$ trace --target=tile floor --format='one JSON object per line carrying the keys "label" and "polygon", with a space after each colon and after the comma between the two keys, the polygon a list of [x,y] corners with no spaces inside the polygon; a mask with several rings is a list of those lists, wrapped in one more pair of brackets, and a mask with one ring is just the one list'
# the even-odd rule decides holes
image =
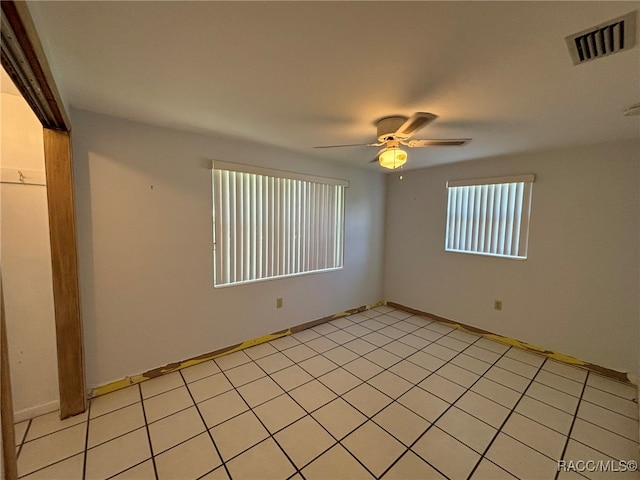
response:
{"label": "tile floor", "polygon": [[[92,400],[87,413],[61,422],[55,412],[17,425],[19,471],[22,479],[178,479],[445,479],[639,479],[638,472],[595,472],[593,465],[577,461],[602,460],[601,467],[622,468],[609,460],[638,460],[638,409],[634,387],[388,307],[378,307],[179,371]],[[564,460],[575,471],[558,471],[558,459]]]}

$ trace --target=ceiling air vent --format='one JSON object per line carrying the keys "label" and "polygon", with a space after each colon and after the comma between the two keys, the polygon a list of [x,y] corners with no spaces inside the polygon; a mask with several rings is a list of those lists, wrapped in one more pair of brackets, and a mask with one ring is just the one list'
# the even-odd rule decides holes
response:
{"label": "ceiling air vent", "polygon": [[635,45],[636,27],[636,11],[630,13],[594,27],[587,29],[565,38],[574,65],[585,63],[608,55],[631,49]]}

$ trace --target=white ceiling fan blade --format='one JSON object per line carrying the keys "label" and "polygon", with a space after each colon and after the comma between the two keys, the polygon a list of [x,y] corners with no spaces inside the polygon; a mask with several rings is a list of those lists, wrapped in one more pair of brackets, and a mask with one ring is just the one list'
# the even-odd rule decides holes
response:
{"label": "white ceiling fan blade", "polygon": [[377,143],[369,143],[367,144],[354,144],[336,145],[316,146],[312,147],[316,149],[337,148],[347,147],[366,146],[379,146],[383,144]]}
{"label": "white ceiling fan blade", "polygon": [[472,139],[467,138],[463,139],[418,139],[409,141],[404,144],[412,148],[417,148],[435,146],[461,146],[466,144]]}
{"label": "white ceiling fan blade", "polygon": [[380,154],[381,154],[387,149],[386,145],[385,147],[379,150],[375,156],[369,163],[378,163]]}
{"label": "white ceiling fan blade", "polygon": [[410,117],[400,126],[396,132],[396,136],[405,137],[405,138],[410,137],[414,133],[428,124],[437,118],[437,116],[433,114],[425,112],[417,112]]}

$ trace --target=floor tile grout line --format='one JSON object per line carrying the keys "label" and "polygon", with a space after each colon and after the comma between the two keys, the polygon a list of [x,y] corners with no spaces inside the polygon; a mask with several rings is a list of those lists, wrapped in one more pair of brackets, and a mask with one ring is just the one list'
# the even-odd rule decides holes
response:
{"label": "floor tile grout line", "polygon": [[[568,446],[575,423],[582,400],[585,391],[587,386],[589,375],[588,371],[584,381],[582,391],[578,402],[576,406],[571,425],[567,434],[565,444],[561,453],[559,460],[564,459]],[[560,473],[560,469],[558,469],[554,478],[557,480]]]}
{"label": "floor tile grout line", "polygon": [[[274,434],[278,432],[283,429],[280,429],[276,432],[272,433],[267,427],[264,423],[262,419],[255,413],[254,409],[262,405],[267,403],[272,400],[281,396],[287,392],[274,381],[256,362],[252,360],[265,374],[265,377],[261,377],[244,385],[247,385],[263,378],[268,378],[277,385],[283,390],[283,394],[280,394],[253,407],[252,407],[240,392],[236,386],[232,384],[232,383],[226,375],[225,376],[232,385],[233,389],[246,405],[249,409],[247,411],[251,411],[256,418],[260,423],[268,434],[267,437],[255,444],[246,449],[242,452],[229,459],[229,461],[240,456],[241,455],[252,448],[264,442],[269,439],[272,439],[273,441],[282,452],[293,467],[295,471],[294,473],[300,473],[300,470],[295,463],[290,457],[289,455],[276,439]],[[227,468],[227,472],[230,478],[232,478],[230,473]],[[246,411],[236,415],[237,417],[243,413],[246,413]],[[228,419],[220,423],[221,424],[231,419]],[[226,461],[223,460],[225,464],[226,469]],[[211,434],[211,435],[213,439],[213,434]],[[305,411],[303,407],[303,411]]]}
{"label": "floor tile grout line", "polygon": [[156,464],[154,451],[149,428],[149,424],[147,420],[146,410],[142,393],[142,389],[141,384],[138,384],[138,391],[142,410],[145,429],[147,436],[148,443],[155,477],[156,480],[158,480],[158,473]]}
{"label": "floor tile grout line", "polygon": [[86,476],[87,462],[88,442],[89,438],[89,432],[91,416],[91,409],[92,405],[91,401],[88,402],[87,413],[86,427],[85,436],[85,442],[83,454],[82,480],[85,480]]}
{"label": "floor tile grout line", "polygon": [[[476,470],[481,462],[486,456],[491,447],[500,433],[504,433],[503,431],[504,427],[509,420],[521,401],[525,396],[527,391],[534,382],[537,375],[542,369],[547,360],[546,358],[538,367],[535,375],[531,378],[529,383],[516,402],[510,410],[493,437],[489,443],[481,454],[480,458],[466,479],[470,480]],[[533,447],[529,447],[541,454],[543,454]],[[513,472],[509,472],[511,475],[516,476]]]}
{"label": "floor tile grout line", "polygon": [[[18,446],[18,450],[16,454],[16,461],[19,457],[21,452],[32,423],[33,419],[29,419],[28,422],[27,426],[24,433],[23,432],[22,438]],[[15,430],[15,423],[14,425],[14,432]]]}
{"label": "floor tile grout line", "polygon": [[[172,449],[181,444],[194,438],[203,433],[207,433],[215,449],[228,478],[232,478],[225,461],[214,438],[210,428],[206,422],[204,417],[190,390],[189,389],[183,374],[179,371],[183,382],[192,401],[193,405],[186,408],[195,407],[202,422],[205,429],[205,432],[198,433],[198,434],[164,451],[163,453]],[[217,466],[204,474],[203,476],[214,471],[221,466]]]}
{"label": "floor tile grout line", "polygon": [[[448,407],[442,412],[431,422],[430,420],[426,419],[429,424],[429,425],[422,434],[417,437],[407,448],[405,452],[394,462],[385,470],[381,476],[384,476],[406,453],[406,452],[411,450],[429,430],[435,426],[438,428],[440,428],[435,425],[437,423],[439,419],[443,417],[450,409],[454,407],[455,403],[463,396],[468,392],[472,390],[471,389],[482,377],[483,379],[483,375],[479,375],[478,377],[472,384],[467,387],[462,387],[466,390],[457,398],[453,402],[449,403]],[[493,363],[489,369],[495,365],[500,359],[504,357],[504,355],[508,352],[510,348],[509,348],[502,353]],[[429,374],[425,379],[432,375],[433,374],[437,374],[437,371],[444,367],[446,365],[450,362],[450,361],[451,360],[447,361],[437,369]],[[432,468],[436,469],[439,473],[441,473],[446,477],[448,478],[448,476],[443,474],[443,472],[442,472],[429,462],[423,458],[421,457],[416,453],[422,460],[429,464]],[[459,352],[456,356],[452,357],[452,359],[456,357],[457,355],[462,354],[463,351],[470,347],[478,341],[481,337],[480,338],[471,344],[469,344],[466,348]],[[404,407],[407,408],[415,414],[423,418],[420,414],[414,411],[410,408],[406,406]],[[454,437],[451,438],[453,438],[461,443],[466,446],[466,444],[460,440],[459,440]],[[450,436],[451,436],[449,433],[443,430],[443,432]],[[418,384],[415,384],[415,387],[420,388]],[[430,393],[423,389],[422,390],[428,393]],[[477,419],[481,421],[483,420],[479,419]],[[496,436],[498,432],[497,430],[496,434]],[[488,399],[492,401],[494,400]],[[474,418],[476,418],[475,415]],[[430,394],[433,395],[435,394]],[[498,402],[493,402],[496,403]],[[467,413],[469,412],[464,412]],[[481,456],[480,459],[482,458]]]}
{"label": "floor tile grout line", "polygon": [[[628,440],[632,442],[640,443],[634,439],[621,434],[606,427],[598,424],[591,420],[581,417],[576,414],[577,419],[579,419],[594,426],[604,430],[608,432],[624,439]],[[590,403],[585,400],[578,401],[578,406],[582,405],[582,402]],[[624,418],[634,421],[628,417]],[[617,412],[612,412],[615,413]]]}

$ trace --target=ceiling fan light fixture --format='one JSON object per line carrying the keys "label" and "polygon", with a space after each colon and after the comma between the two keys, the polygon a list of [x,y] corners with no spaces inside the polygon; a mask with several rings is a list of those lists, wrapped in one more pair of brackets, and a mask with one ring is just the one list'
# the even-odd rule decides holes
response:
{"label": "ceiling fan light fixture", "polygon": [[403,150],[396,147],[391,147],[385,149],[379,156],[379,164],[383,167],[389,169],[395,169],[400,167],[407,162],[407,153]]}

